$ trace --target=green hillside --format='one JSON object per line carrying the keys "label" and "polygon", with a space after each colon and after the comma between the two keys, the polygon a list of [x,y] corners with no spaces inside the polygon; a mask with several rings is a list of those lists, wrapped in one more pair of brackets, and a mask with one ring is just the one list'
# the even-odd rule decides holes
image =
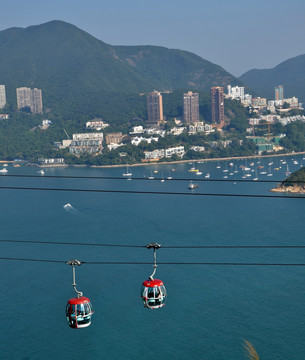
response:
{"label": "green hillside", "polygon": [[266,69],[262,70],[254,69],[249,71],[242,75],[239,79],[249,87],[254,90],[262,96],[272,99],[274,98],[274,87],[280,85],[284,85],[284,96],[289,97],[296,96],[303,102],[305,102],[305,54],[290,59],[283,62],[272,69]]}
{"label": "green hillside", "polygon": [[52,21],[41,25],[24,28],[12,28],[0,32],[0,83],[6,85],[8,101],[16,106],[16,87],[24,86],[42,88],[44,108],[53,108],[59,105],[70,106],[70,102],[80,98],[82,102],[93,94],[98,98],[104,96],[106,92],[133,93],[146,92],[155,89],[159,90],[184,88],[189,89],[209,90],[209,87],[214,85],[239,84],[239,81],[219,66],[211,63],[191,53],[179,50],[175,50],[154,46],[111,46],[101,41],[72,25],[61,21]]}

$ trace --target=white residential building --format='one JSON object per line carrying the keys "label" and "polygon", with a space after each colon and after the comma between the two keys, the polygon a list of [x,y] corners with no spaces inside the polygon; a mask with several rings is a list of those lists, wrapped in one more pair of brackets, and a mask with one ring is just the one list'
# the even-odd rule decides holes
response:
{"label": "white residential building", "polygon": [[143,126],[135,126],[132,128],[132,132],[128,133],[131,134],[140,134],[144,133],[144,131]]}
{"label": "white residential building", "polygon": [[176,136],[181,135],[184,131],[185,129],[186,131],[186,127],[174,127],[168,131],[168,134]]}
{"label": "white residential building", "polygon": [[245,97],[244,91],[244,87],[241,87],[237,86],[233,87],[230,85],[227,86],[228,93],[228,97],[232,98],[233,99],[237,99],[244,100],[244,95]]}
{"label": "white residential building", "polygon": [[248,94],[246,94],[245,93],[244,98],[245,99],[241,100],[241,103],[245,106],[250,106],[252,103],[252,95]]}
{"label": "white residential building", "polygon": [[92,154],[97,153],[101,153],[101,152],[103,148],[102,144],[103,140],[103,133],[81,133],[77,134],[73,134],[73,139],[70,144],[69,147],[69,152],[72,154],[78,155],[82,153],[88,153]]}
{"label": "white residential building", "polygon": [[0,109],[4,108],[4,107],[6,104],[6,96],[5,85],[0,85]]}
{"label": "white residential building", "polygon": [[182,158],[184,156],[185,152],[184,146],[177,146],[179,147],[174,147],[166,149],[165,150],[165,157],[170,158],[168,157],[172,157],[175,153],[178,156]]}
{"label": "white residential building", "polygon": [[165,153],[164,149],[155,149],[157,150],[150,151],[146,151],[144,152],[145,158],[145,160],[158,160],[164,157]]}
{"label": "white residential building", "polygon": [[157,137],[152,137],[148,138],[140,137],[135,137],[131,140],[131,144],[137,146],[142,142],[147,142],[149,145],[152,141],[156,141],[156,142],[160,139]]}
{"label": "white residential building", "polygon": [[205,124],[202,122],[197,122],[193,124],[190,124],[189,127],[189,133],[190,135],[202,132],[206,133],[210,133],[215,130],[213,130],[212,125],[208,124],[203,125]]}
{"label": "white residential building", "polygon": [[99,131],[109,126],[109,124],[105,122],[101,119],[95,119],[91,121],[88,121],[86,124],[86,128],[89,129],[93,129]]}
{"label": "white residential building", "polygon": [[172,157],[175,154],[182,158],[183,157],[185,153],[184,146],[177,146],[179,147],[174,147],[166,149],[157,149],[153,151],[146,151],[144,152],[145,158],[145,160],[158,160],[165,157],[168,158]]}

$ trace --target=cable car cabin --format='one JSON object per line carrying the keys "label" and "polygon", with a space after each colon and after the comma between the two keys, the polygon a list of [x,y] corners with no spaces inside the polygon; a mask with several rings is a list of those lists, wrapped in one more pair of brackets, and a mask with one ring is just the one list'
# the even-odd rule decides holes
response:
{"label": "cable car cabin", "polygon": [[150,280],[150,279],[143,282],[141,292],[141,296],[143,300],[144,307],[146,307],[152,309],[160,308],[164,306],[166,301],[166,297],[167,295],[165,287],[162,281],[158,279]]}
{"label": "cable car cabin", "polygon": [[76,328],[74,329],[88,327],[91,323],[91,317],[93,313],[92,308],[90,301],[87,297],[82,296],[78,298],[73,298],[69,300],[68,301],[66,308],[66,318],[68,323],[71,328]]}

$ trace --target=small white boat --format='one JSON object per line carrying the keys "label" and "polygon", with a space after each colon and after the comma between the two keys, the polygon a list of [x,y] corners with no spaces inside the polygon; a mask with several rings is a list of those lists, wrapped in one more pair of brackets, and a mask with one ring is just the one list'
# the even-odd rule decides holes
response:
{"label": "small white boat", "polygon": [[227,179],[229,177],[225,175],[224,177],[223,175],[223,179]]}
{"label": "small white boat", "polygon": [[174,178],[172,176],[168,176],[167,179],[170,180]]}
{"label": "small white boat", "polygon": [[233,162],[230,162],[229,165],[231,167],[235,166],[234,165]]}
{"label": "small white boat", "polygon": [[294,165],[298,165],[298,161],[294,160],[293,163]]}
{"label": "small white boat", "polygon": [[7,167],[9,165],[6,163],[2,165],[4,166],[2,167]]}
{"label": "small white boat", "polygon": [[263,175],[267,174],[267,172],[266,171],[262,171],[262,172],[259,173]]}
{"label": "small white boat", "polygon": [[258,177],[254,178],[253,177],[253,181],[258,181]]}
{"label": "small white boat", "polygon": [[199,171],[194,174],[196,175],[202,175],[202,172]]}
{"label": "small white boat", "polygon": [[205,176],[205,178],[210,178],[210,174],[208,172]]}
{"label": "small white boat", "polygon": [[45,173],[43,169],[40,170],[36,172],[43,176],[44,174],[45,176]]}
{"label": "small white boat", "polygon": [[5,168],[4,168],[0,170],[0,173],[6,173],[9,171]]}
{"label": "small white boat", "polygon": [[130,172],[129,167],[127,164],[126,173],[123,173],[122,176],[129,177],[127,176],[132,176],[132,172]]}

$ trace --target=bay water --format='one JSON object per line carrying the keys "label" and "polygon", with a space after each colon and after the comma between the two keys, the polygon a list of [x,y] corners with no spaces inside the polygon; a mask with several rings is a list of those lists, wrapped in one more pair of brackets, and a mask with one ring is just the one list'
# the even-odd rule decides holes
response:
{"label": "bay water", "polygon": [[[247,358],[243,347],[244,340],[250,340],[263,360],[304,360],[305,316],[305,267],[279,266],[255,266],[159,265],[155,277],[163,280],[168,292],[166,307],[156,310],[144,309],[140,296],[140,286],[152,272],[152,265],[101,265],[83,264],[76,269],[77,288],[90,298],[95,311],[90,328],[76,330],[70,329],[65,321],[65,306],[68,299],[74,297],[71,267],[63,263],[15,261],[1,259],[0,264],[0,282],[1,326],[0,359],[28,360],[71,359],[148,359],[239,360]],[[305,199],[296,199],[134,194],[55,191],[11,190],[0,189],[0,240],[13,240],[54,241],[71,243],[140,245],[144,248],[81,246],[0,242],[0,257],[58,260],[102,261],[153,262],[153,251],[144,247],[147,243],[156,242],[164,246],[156,253],[159,262],[274,263],[305,263],[305,249],[199,249],[165,248],[167,246],[230,245],[305,245]],[[198,176],[188,171],[192,165],[188,163],[132,167],[133,177],[147,178],[152,175],[166,180],[155,181],[47,178],[39,175],[36,168],[7,166],[8,174],[38,175],[32,178],[0,176],[0,186],[8,186],[172,192],[188,192],[189,178],[199,185],[195,193],[215,193],[277,195],[268,191],[277,184],[254,182],[255,172],[250,172],[249,182],[197,182],[209,172],[212,179],[241,179],[243,173],[239,165],[249,166],[251,160],[233,160],[234,168],[229,168],[229,161],[220,162],[221,169],[217,169],[217,161],[194,164],[204,175]],[[72,176],[122,176],[124,168],[69,168],[45,168],[45,175]],[[265,171],[272,171],[273,176],[268,177],[257,170],[259,179],[280,181],[285,177],[286,165],[281,164],[280,157],[260,159]],[[304,158],[300,155],[285,158],[292,172],[301,167]],[[168,176],[188,179],[184,181],[167,181]],[[257,158],[251,169],[258,169]],[[63,208],[69,202],[73,208]]]}

